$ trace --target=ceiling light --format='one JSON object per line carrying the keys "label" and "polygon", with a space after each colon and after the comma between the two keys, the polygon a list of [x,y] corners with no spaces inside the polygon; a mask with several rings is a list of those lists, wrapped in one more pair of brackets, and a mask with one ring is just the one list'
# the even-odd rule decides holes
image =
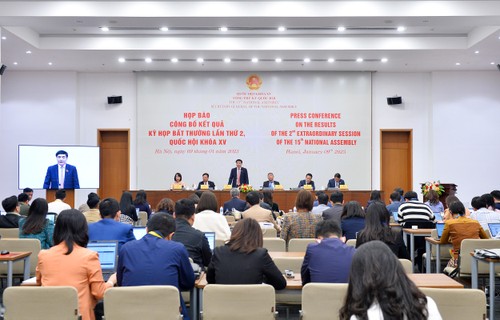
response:
{"label": "ceiling light", "polygon": [[18,65],[18,62],[13,62],[14,65]]}
{"label": "ceiling light", "polygon": [[340,26],[336,29],[340,32],[342,32],[346,30],[346,27],[342,26]]}
{"label": "ceiling light", "polygon": [[363,62],[363,58],[358,58],[357,57],[356,62]]}
{"label": "ceiling light", "polygon": [[479,54],[479,51],[476,51],[473,53],[478,54]]}
{"label": "ceiling light", "polygon": [[330,63],[332,63],[336,60],[333,58],[328,58],[327,62]]}
{"label": "ceiling light", "polygon": [[121,63],[123,63],[127,60],[125,58],[121,57],[119,59],[118,57],[118,61]]}
{"label": "ceiling light", "polygon": [[310,58],[305,58],[303,59],[304,63],[308,63],[312,61],[311,60]]}
{"label": "ceiling light", "polygon": [[229,29],[225,26],[223,26],[218,29],[222,32],[227,32],[228,30]]}
{"label": "ceiling light", "polygon": [[496,63],[494,62],[490,62],[490,65],[494,65]]}
{"label": "ceiling light", "polygon": [[388,59],[387,58],[383,58],[382,57],[381,62],[384,63],[388,62]]}
{"label": "ceiling light", "polygon": [[400,32],[402,32],[406,30],[406,27],[402,26],[398,26],[400,27],[397,27],[397,31]]}
{"label": "ceiling light", "polygon": [[31,54],[32,53],[29,49],[28,51],[27,49],[26,54]]}
{"label": "ceiling light", "polygon": [[148,57],[146,58],[145,59],[146,64],[147,63],[151,63],[152,61],[152,59]]}
{"label": "ceiling light", "polygon": [[101,31],[105,32],[109,31],[109,27],[105,26],[101,26],[103,27],[100,27]]}
{"label": "ceiling light", "polygon": [[49,67],[50,66],[54,64],[52,62],[48,62]]}
{"label": "ceiling light", "polygon": [[283,32],[287,30],[286,29],[284,26],[279,26],[278,29],[279,32]]}
{"label": "ceiling light", "polygon": [[197,61],[199,63],[203,63],[204,61],[204,59],[202,58],[197,58],[196,62]]}
{"label": "ceiling light", "polygon": [[456,62],[455,64],[456,66],[460,66],[462,64],[460,62]]}
{"label": "ceiling light", "polygon": [[169,28],[167,27],[162,27],[161,26],[160,31],[165,32],[169,30]]}
{"label": "ceiling light", "polygon": [[252,63],[256,63],[260,60],[257,58],[252,58],[251,61]]}
{"label": "ceiling light", "polygon": [[230,63],[231,61],[231,59],[229,58],[224,58],[224,62],[226,63]]}
{"label": "ceiling light", "polygon": [[1,37],[2,40],[6,40],[8,38],[4,36]]}
{"label": "ceiling light", "polygon": [[280,58],[276,58],[275,61],[277,63],[281,63],[282,61],[282,59]]}
{"label": "ceiling light", "polygon": [[178,58],[172,58],[171,61],[173,63],[177,63],[179,61]]}

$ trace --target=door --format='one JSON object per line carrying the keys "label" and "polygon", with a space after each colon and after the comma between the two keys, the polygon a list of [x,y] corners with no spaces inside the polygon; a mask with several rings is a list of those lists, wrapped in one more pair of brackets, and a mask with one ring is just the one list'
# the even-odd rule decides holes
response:
{"label": "door", "polygon": [[384,201],[389,204],[390,195],[395,188],[398,187],[402,188],[405,192],[412,189],[412,129],[400,130],[387,130],[381,129],[381,190],[384,190]]}
{"label": "door", "polygon": [[119,200],[123,191],[129,189],[130,179],[130,131],[126,129],[108,130],[102,129],[98,129],[98,144],[100,147],[100,187],[98,192],[101,199],[112,197]]}

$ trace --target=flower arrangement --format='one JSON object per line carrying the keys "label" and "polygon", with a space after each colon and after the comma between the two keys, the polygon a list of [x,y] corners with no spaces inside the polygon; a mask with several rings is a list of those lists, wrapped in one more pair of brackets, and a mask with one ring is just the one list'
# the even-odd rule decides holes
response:
{"label": "flower arrangement", "polygon": [[440,197],[444,192],[444,187],[440,182],[439,180],[435,181],[429,181],[425,182],[422,186],[422,193],[425,197],[430,190],[435,190]]}
{"label": "flower arrangement", "polygon": [[253,191],[253,187],[250,185],[245,184],[240,186],[240,192],[245,193],[247,193]]}

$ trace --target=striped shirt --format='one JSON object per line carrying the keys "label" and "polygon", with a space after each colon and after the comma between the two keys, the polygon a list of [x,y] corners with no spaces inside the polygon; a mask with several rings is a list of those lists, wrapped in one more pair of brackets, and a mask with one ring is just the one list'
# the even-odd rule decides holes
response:
{"label": "striped shirt", "polygon": [[416,201],[409,201],[402,204],[398,209],[398,221],[402,226],[406,221],[410,220],[435,221],[435,216],[430,207],[423,203]]}

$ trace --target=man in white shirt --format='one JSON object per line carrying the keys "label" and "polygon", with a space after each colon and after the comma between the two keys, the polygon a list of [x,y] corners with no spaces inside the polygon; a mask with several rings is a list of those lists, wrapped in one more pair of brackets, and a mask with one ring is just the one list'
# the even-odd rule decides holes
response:
{"label": "man in white shirt", "polygon": [[486,208],[487,204],[484,197],[483,196],[479,197],[475,197],[471,200],[471,204],[474,210],[469,217],[477,221],[480,223],[484,230],[489,230],[488,223],[500,223],[500,213],[490,210]]}
{"label": "man in white shirt", "polygon": [[319,203],[318,206],[313,207],[313,208],[311,212],[315,214],[322,215],[323,211],[324,211],[330,208],[328,205],[329,198],[327,194],[323,192],[322,192],[317,195],[318,203]]}
{"label": "man in white shirt", "polygon": [[55,195],[56,197],[55,201],[51,202],[48,203],[48,212],[59,214],[62,211],[67,209],[71,209],[71,206],[65,203],[64,200],[66,197],[66,192],[64,189],[60,189],[56,191]]}

